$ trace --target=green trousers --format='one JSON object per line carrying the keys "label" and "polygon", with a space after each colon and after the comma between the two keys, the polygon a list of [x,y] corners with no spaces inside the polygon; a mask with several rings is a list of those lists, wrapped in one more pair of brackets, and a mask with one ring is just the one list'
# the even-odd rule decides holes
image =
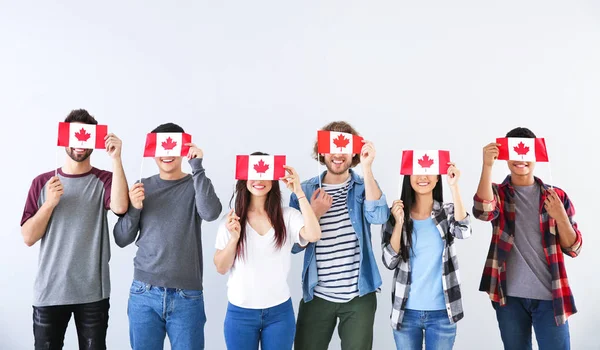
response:
{"label": "green trousers", "polygon": [[327,350],[339,318],[338,333],[341,340],[341,349],[346,350],[367,350],[372,349],[374,319],[377,306],[376,292],[357,297],[346,303],[335,303],[316,297],[307,304],[301,299],[296,327],[295,350]]}

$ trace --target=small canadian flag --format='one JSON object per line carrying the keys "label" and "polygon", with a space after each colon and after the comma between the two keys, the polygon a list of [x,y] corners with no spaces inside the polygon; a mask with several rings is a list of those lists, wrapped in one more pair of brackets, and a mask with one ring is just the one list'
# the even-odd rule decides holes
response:
{"label": "small canadian flag", "polygon": [[236,158],[236,180],[279,180],[285,176],[286,172],[284,166],[286,162],[286,156],[282,155],[269,156],[261,155],[238,155]]}
{"label": "small canadian flag", "polygon": [[336,132],[332,131],[320,130],[318,132],[318,154],[359,154],[363,146],[362,137],[348,133]]}
{"label": "small canadian flag", "polygon": [[525,161],[548,162],[549,160],[544,138],[516,138],[511,137],[507,138],[497,138],[496,141],[500,145],[498,159],[501,160],[518,160]]}
{"label": "small canadian flag", "polygon": [[191,142],[192,138],[190,134],[184,133],[149,133],[147,135],[144,153],[144,157],[174,157],[187,156],[190,147],[185,145]]}
{"label": "small canadian flag", "polygon": [[443,150],[404,150],[402,153],[401,168],[401,175],[446,175],[449,167],[448,162],[450,162],[450,156],[449,151]]}
{"label": "small canadian flag", "polygon": [[107,134],[107,125],[101,125],[77,123],[59,122],[58,129],[58,137],[57,146],[66,147],[92,149],[105,149],[105,141],[104,139]]}

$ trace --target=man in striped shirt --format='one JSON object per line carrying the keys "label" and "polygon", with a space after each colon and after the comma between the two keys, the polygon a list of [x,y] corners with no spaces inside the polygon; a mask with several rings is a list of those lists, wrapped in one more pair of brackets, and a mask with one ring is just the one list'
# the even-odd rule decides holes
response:
{"label": "man in striped shirt", "polygon": [[[375,293],[381,285],[381,279],[372,250],[370,224],[384,224],[389,216],[389,209],[384,195],[375,181],[371,167],[375,156],[375,148],[371,142],[364,141],[360,154],[318,154],[316,143],[314,147],[314,157],[328,168],[326,172],[302,183],[303,190],[310,198],[312,208],[320,220],[322,239],[305,247],[295,247],[294,252],[305,250],[302,278],[303,299],[300,303],[294,349],[307,350],[327,349],[339,318],[338,331],[343,349],[372,349],[373,326],[377,302]],[[347,122],[332,122],[322,130],[358,134]],[[362,163],[363,178],[350,169]],[[292,194],[289,205],[299,209],[297,196]]]}
{"label": "man in striped shirt", "polygon": [[357,237],[352,225],[347,205],[347,200],[350,177],[341,184],[331,184],[323,183],[322,187],[327,199],[331,199],[331,206],[327,212],[320,217],[322,236],[321,240],[316,243],[316,256],[318,283],[314,290],[314,296],[333,302],[348,302],[358,295],[358,281],[360,257],[360,251]]}

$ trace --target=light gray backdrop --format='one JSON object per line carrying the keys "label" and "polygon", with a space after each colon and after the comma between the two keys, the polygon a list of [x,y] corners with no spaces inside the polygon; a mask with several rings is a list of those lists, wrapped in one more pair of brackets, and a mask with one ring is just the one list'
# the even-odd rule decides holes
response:
{"label": "light gray backdrop", "polygon": [[[316,175],[317,164],[309,158],[317,129],[332,120],[347,120],[378,147],[374,173],[391,203],[397,192],[401,148],[448,148],[463,173],[460,183],[465,203],[470,209],[480,172],[482,147],[515,126],[527,126],[547,140],[552,165],[538,164],[536,174],[564,188],[573,200],[584,241],[581,257],[565,260],[579,313],[570,319],[573,349],[598,349],[598,261],[594,254],[600,242],[593,215],[598,196],[597,131],[590,123],[600,114],[600,3],[594,0],[485,2],[474,0],[414,2],[384,1],[228,1],[106,1],[95,4],[66,0],[55,6],[43,1],[0,1],[0,113],[3,124],[1,146],[3,153],[0,262],[0,349],[32,349],[31,299],[39,244],[27,249],[20,235],[19,223],[28,188],[33,177],[56,166],[56,126],[73,108],[85,108],[124,140],[123,160],[130,185],[139,177],[144,135],[161,122],[179,122],[205,152],[205,166],[224,205],[228,203],[234,183],[234,155],[258,150],[286,155],[304,179]],[[477,290],[490,239],[491,225],[475,221],[472,238],[458,243],[466,317],[459,323],[455,349],[502,349],[495,316],[487,295]],[[224,349],[222,327],[226,306],[226,277],[217,274],[212,263],[217,222],[203,225],[205,264],[204,286],[208,322],[205,328],[207,349]],[[126,307],[136,246],[121,249],[112,244],[112,291],[108,349],[129,349]],[[375,323],[375,349],[393,349],[393,338],[388,321],[392,273],[379,265],[384,280]],[[296,310],[300,295],[301,256],[294,256],[289,281]],[[105,169],[111,164],[103,151],[95,151],[92,164]],[[66,334],[66,349],[77,348],[73,323]],[[380,261],[380,227],[372,227],[376,257]],[[494,180],[501,181],[508,171],[504,162],[497,162]],[[153,160],[145,159],[143,172],[146,177],[157,172]],[[330,349],[339,349],[337,333]],[[110,214],[111,227],[116,216]]]}

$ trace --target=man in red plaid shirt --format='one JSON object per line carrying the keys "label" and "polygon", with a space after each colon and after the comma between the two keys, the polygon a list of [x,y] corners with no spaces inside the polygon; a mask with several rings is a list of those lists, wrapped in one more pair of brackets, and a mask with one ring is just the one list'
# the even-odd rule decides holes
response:
{"label": "man in red plaid shirt", "polygon": [[[539,349],[570,349],[570,339],[567,318],[577,312],[565,269],[564,254],[574,258],[579,254],[582,243],[581,235],[574,220],[575,208],[563,190],[544,183],[533,175],[535,162],[519,161],[507,161],[510,174],[501,184],[492,183],[491,177],[493,164],[499,154],[498,143],[491,143],[484,147],[482,173],[474,201],[473,214],[478,219],[492,222],[493,234],[479,289],[488,293],[496,313],[502,340],[506,349],[532,349],[532,325],[535,331]],[[507,133],[506,137],[536,138],[535,134],[526,128],[516,128]]]}

